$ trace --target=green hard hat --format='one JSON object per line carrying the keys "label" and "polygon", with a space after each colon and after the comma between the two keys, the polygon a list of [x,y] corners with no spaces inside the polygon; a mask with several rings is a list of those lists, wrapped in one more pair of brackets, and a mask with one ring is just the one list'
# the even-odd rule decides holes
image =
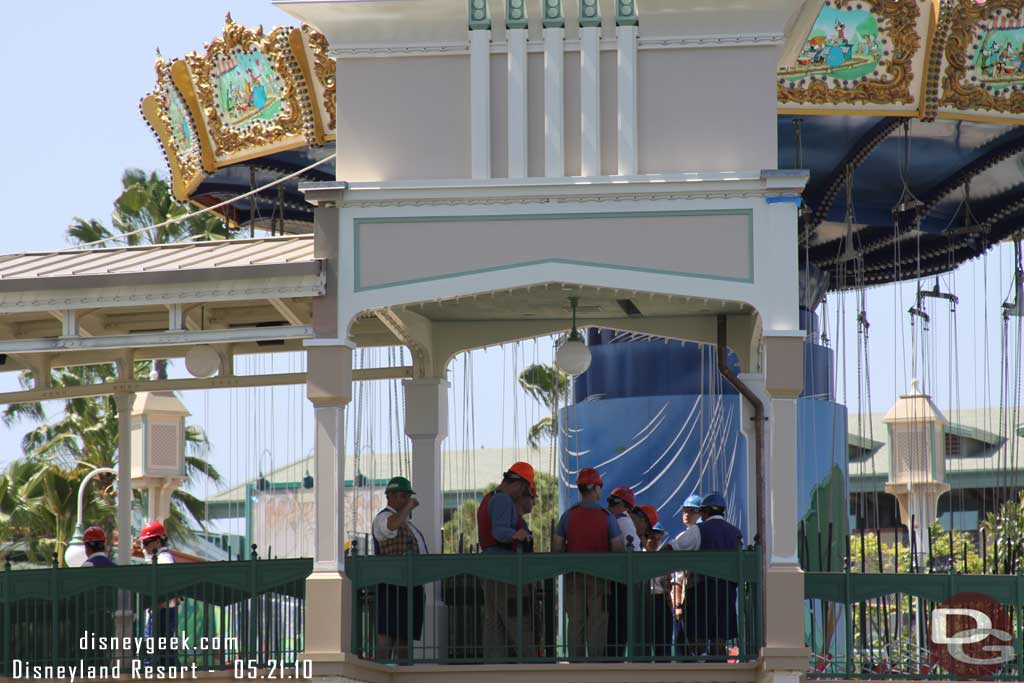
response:
{"label": "green hard hat", "polygon": [[415,492],[412,488],[411,483],[406,477],[396,476],[389,480],[385,489],[385,493],[401,492],[415,494]]}

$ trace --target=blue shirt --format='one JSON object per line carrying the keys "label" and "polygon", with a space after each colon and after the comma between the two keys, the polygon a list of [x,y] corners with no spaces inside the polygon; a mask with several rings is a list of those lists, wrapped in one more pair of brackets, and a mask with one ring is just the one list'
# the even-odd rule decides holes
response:
{"label": "blue shirt", "polygon": [[[614,515],[608,514],[608,524],[609,542],[622,535],[619,525]],[[569,509],[560,518],[555,534],[564,539],[568,538],[568,521]],[[579,503],[580,507],[598,509],[604,509],[602,505],[595,501],[587,501]]]}
{"label": "blue shirt", "polygon": [[[503,544],[513,544],[512,536],[516,532],[519,519],[519,515],[514,502],[508,494],[496,490],[488,501],[488,514],[490,518],[492,534],[496,541]],[[483,552],[512,552],[512,547],[493,546],[483,549]]]}

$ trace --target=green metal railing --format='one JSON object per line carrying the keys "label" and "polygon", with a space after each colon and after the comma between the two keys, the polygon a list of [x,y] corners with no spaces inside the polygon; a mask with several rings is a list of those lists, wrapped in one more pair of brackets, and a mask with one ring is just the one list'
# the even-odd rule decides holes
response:
{"label": "green metal railing", "polygon": [[[0,572],[0,676],[15,676],[14,667],[80,665],[100,667],[120,666],[123,677],[133,664],[195,667],[199,670],[225,669],[239,666],[293,663],[302,651],[306,579],[313,569],[311,559],[287,559],[164,565],[153,564],[106,568],[44,569]],[[143,638],[150,636],[153,640],[134,641],[130,648],[123,647],[125,638]],[[177,635],[179,640],[159,642]]]}
{"label": "green metal railing", "polygon": [[[681,552],[596,554],[550,553],[348,556],[345,567],[353,589],[352,648],[359,657],[387,663],[476,663],[578,661],[754,661],[762,643],[760,551],[751,549],[732,552]],[[690,601],[682,635],[673,638],[673,615],[666,589],[673,575],[687,575],[686,600]]]}
{"label": "green metal railing", "polygon": [[[929,678],[948,680],[984,678],[994,680],[1024,681],[1024,575],[986,575],[861,573],[847,572],[809,572],[805,574],[806,621],[809,645],[813,652],[808,674],[812,678],[874,679]],[[987,644],[1013,646],[1013,656],[984,675],[960,675],[944,667],[944,659],[950,656],[930,639],[933,611],[954,596],[966,593],[986,596],[999,604],[1009,617],[1012,643],[1003,643],[990,638],[967,656],[986,658],[997,656],[993,651],[977,651]]]}

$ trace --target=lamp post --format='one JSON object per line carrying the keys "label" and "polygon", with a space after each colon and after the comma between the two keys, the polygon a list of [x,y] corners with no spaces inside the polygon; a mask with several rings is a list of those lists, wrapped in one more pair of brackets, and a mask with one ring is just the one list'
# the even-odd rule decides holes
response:
{"label": "lamp post", "polygon": [[[64,556],[65,565],[69,567],[80,567],[87,558],[84,545],[83,538],[85,529],[83,520],[84,514],[84,496],[87,485],[96,476],[102,474],[116,474],[116,469],[104,467],[95,469],[84,478],[79,486],[77,502],[77,520],[74,533],[65,551]],[[130,538],[130,529],[127,534],[124,530],[119,530],[119,542],[123,542],[123,538]]]}
{"label": "lamp post", "polygon": [[555,357],[555,365],[565,373],[574,377],[583,373],[589,368],[591,361],[591,353],[576,326],[576,312],[578,301],[576,297],[569,297],[572,315],[572,325],[570,334],[557,349]]}

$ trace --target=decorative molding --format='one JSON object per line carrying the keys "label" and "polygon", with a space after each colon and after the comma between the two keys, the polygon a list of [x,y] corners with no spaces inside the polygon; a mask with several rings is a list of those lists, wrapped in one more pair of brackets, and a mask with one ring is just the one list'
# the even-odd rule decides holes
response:
{"label": "decorative molding", "polygon": [[470,30],[491,30],[492,26],[488,0],[468,0],[467,10],[468,26]]}
{"label": "decorative molding", "polygon": [[767,33],[763,34],[721,34],[660,38],[639,38],[639,46],[640,50],[665,49],[713,48],[718,47],[757,47],[781,45],[785,43],[785,34],[777,33]]}
{"label": "decorative molding", "polygon": [[599,0],[579,0],[579,27],[595,27],[600,28],[602,21],[600,4]]}
{"label": "decorative molding", "polygon": [[[325,36],[308,25],[303,25],[301,30],[312,54],[312,74],[306,77],[311,82],[317,82],[323,90],[322,101],[323,107],[328,117],[325,134],[329,137],[336,134],[337,123],[336,100],[336,63],[329,53],[329,45]],[[314,104],[314,110],[319,111],[319,107]]]}
{"label": "decorative molding", "polygon": [[631,201],[635,202],[692,200],[745,199],[763,199],[777,197],[792,197],[793,190],[738,190],[733,191],[675,192],[653,193],[633,193],[590,195],[551,195],[543,198],[534,196],[482,197],[460,197],[429,199],[342,200],[337,202],[338,207],[351,208],[402,207],[444,206],[480,206],[595,203]]}
{"label": "decorative molding", "polygon": [[344,47],[333,47],[328,50],[329,56],[336,59],[371,57],[430,56],[451,55],[464,55],[469,54],[469,42],[453,43],[425,43],[401,45],[395,44],[371,45],[360,45]]}
{"label": "decorative molding", "polygon": [[304,339],[314,336],[312,326],[280,326],[276,327],[254,327],[191,331],[172,331],[115,335],[92,337],[68,337],[16,340],[0,340],[0,353],[55,352],[69,350],[108,350],[154,346],[168,346],[210,343],[238,343],[269,340]]}
{"label": "decorative molding", "polygon": [[827,6],[836,5],[836,9],[869,11],[874,15],[878,24],[878,61],[872,73],[849,80],[842,80],[828,76],[828,71],[816,72],[824,67],[802,67],[809,69],[806,76],[796,79],[801,73],[794,67],[781,68],[778,73],[777,96],[779,105],[846,106],[868,104],[887,106],[914,104],[915,96],[911,89],[914,79],[912,64],[922,45],[922,38],[918,33],[918,24],[921,17],[921,6],[918,1],[894,2],[887,0],[859,0],[852,2],[829,0]]}
{"label": "decorative molding", "polygon": [[948,2],[943,2],[937,7],[938,15],[934,29],[929,38],[928,54],[926,58],[924,84],[921,107],[921,118],[925,121],[933,121],[937,116],[941,70],[948,34],[952,21],[953,5]]}
{"label": "decorative molding", "polygon": [[112,286],[92,289],[69,289],[11,293],[0,296],[0,313],[6,314],[23,312],[108,307],[133,307],[143,305],[184,303],[205,303],[219,301],[232,301],[256,299],[314,297],[323,295],[326,285],[325,272],[313,276],[296,276],[228,281],[177,286],[159,285],[121,287],[116,284],[116,275],[110,276]]}

